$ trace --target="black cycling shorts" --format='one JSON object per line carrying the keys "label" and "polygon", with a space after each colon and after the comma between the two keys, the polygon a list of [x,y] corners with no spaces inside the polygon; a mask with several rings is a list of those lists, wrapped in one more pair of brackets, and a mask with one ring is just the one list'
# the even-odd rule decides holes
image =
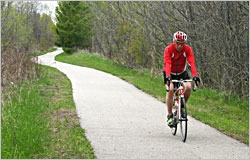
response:
{"label": "black cycling shorts", "polygon": [[[182,79],[185,80],[190,79],[190,78],[187,71],[183,72],[183,73],[179,75],[175,75],[171,74],[172,81],[173,80],[178,80]],[[173,83],[174,85],[174,90],[176,90],[179,86],[178,87],[179,83]]]}
{"label": "black cycling shorts", "polygon": [[[175,75],[171,74],[172,81],[173,80],[178,80],[182,79],[185,80],[190,79],[190,78],[187,71],[183,72],[183,73],[179,75]],[[164,70],[163,73],[164,84],[166,84],[166,73]]]}
{"label": "black cycling shorts", "polygon": [[178,80],[182,79],[185,80],[190,79],[190,78],[187,71],[184,72],[179,75],[175,75],[171,74],[171,79],[174,80]]}

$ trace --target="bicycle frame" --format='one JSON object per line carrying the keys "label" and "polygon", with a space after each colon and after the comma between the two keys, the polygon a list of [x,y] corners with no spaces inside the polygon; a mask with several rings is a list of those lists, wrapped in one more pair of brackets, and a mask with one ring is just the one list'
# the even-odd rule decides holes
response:
{"label": "bicycle frame", "polygon": [[172,107],[175,107],[176,111],[177,109],[177,113],[176,117],[179,117],[176,119],[176,123],[178,123],[181,118],[181,112],[180,114],[181,109],[180,98],[183,97],[184,99],[183,87],[181,84],[180,87],[176,90],[174,94],[173,99],[175,103],[176,104]]}

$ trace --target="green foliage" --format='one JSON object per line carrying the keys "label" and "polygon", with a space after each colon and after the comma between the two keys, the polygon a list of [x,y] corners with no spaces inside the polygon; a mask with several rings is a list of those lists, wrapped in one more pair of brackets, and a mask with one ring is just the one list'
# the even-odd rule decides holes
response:
{"label": "green foliage", "polygon": [[55,25],[52,20],[51,17],[46,14],[43,14],[40,18],[41,30],[41,34],[42,32],[40,39],[40,48],[44,50],[47,50],[51,45],[52,44],[56,41],[55,40],[56,36],[55,38],[56,33],[55,29]]}
{"label": "green foliage", "polygon": [[[135,23],[134,25],[135,26],[131,28],[135,28],[132,30],[132,34],[130,34],[130,38],[131,42],[129,48],[129,53],[135,56],[135,64],[138,66],[147,66],[146,63],[147,63],[146,58],[147,60],[148,53],[146,49],[147,49],[148,43],[146,39],[146,37],[143,33],[142,29],[140,28],[135,29],[136,27]],[[140,54],[143,53],[145,54]]]}
{"label": "green foliage", "polygon": [[64,2],[59,2],[59,7],[56,8],[56,18],[57,22],[56,27],[56,32],[58,36],[57,43],[58,44],[63,47],[63,48],[66,53],[70,53],[74,51],[78,48],[85,48],[90,47],[90,41],[92,33],[91,32],[91,25],[92,27],[91,20],[91,16],[89,8],[86,2],[68,1],[62,1]]}
{"label": "green foliage", "polygon": [[63,47],[64,52],[70,54],[71,54],[77,50],[74,48]]}
{"label": "green foliage", "polygon": [[36,2],[25,2],[21,1],[19,2],[3,2],[1,5],[1,51],[3,52],[13,50],[18,53],[21,52],[26,52],[30,53],[41,49],[41,50],[50,48],[54,45],[55,33],[52,28],[55,26],[51,19],[52,18],[44,13],[41,17],[38,11],[39,4]]}

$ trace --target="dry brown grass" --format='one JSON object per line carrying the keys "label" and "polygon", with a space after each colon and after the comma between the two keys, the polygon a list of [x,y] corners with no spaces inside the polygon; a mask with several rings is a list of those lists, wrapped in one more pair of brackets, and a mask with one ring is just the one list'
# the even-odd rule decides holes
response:
{"label": "dry brown grass", "polygon": [[27,79],[39,77],[40,75],[41,69],[38,64],[35,63],[31,61],[29,55],[28,57],[28,53],[18,53],[13,50],[8,50],[10,51],[5,51],[1,53],[1,85],[3,90],[7,85],[15,85],[20,84],[27,80]]}

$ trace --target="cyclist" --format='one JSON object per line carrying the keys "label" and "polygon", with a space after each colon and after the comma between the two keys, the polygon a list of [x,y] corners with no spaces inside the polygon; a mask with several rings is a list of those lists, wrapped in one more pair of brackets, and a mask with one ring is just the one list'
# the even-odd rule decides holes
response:
{"label": "cyclist", "polygon": [[[169,85],[170,87],[169,92],[167,92],[166,96],[167,112],[168,110],[167,122],[170,127],[174,126],[175,124],[172,113],[173,102],[173,98],[174,86],[171,82],[172,79],[180,80],[181,79],[185,80],[190,78],[187,72],[187,62],[191,66],[191,70],[193,78],[193,81],[197,84],[195,85],[199,85],[200,81],[196,71],[194,55],[192,49],[192,48],[185,44],[187,41],[187,36],[184,32],[180,31],[177,31],[173,36],[173,43],[167,46],[164,51],[164,77],[166,89]],[[184,85],[186,92],[185,90],[184,97],[186,102],[187,102],[191,92],[191,82],[185,82]]]}

